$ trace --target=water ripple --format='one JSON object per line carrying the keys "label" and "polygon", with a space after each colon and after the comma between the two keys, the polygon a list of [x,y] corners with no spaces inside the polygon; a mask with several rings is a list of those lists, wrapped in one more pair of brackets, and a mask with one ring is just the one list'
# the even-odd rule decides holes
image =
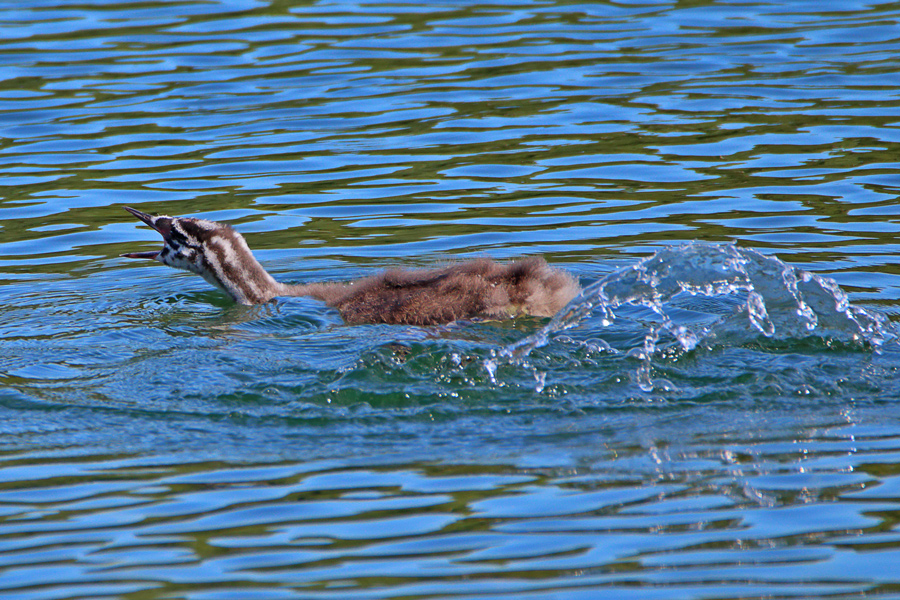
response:
{"label": "water ripple", "polygon": [[[0,403],[0,591],[11,597],[359,598],[892,597],[898,559],[892,514],[896,511],[898,355],[889,335],[897,297],[898,94],[896,4],[850,0],[834,10],[803,2],[583,4],[522,0],[495,3],[168,1],[83,3],[35,1],[0,6]],[[159,243],[120,207],[228,221],[243,233],[266,267],[284,281],[346,280],[398,262],[417,267],[466,257],[541,254],[596,287],[658,252],[676,272],[699,266],[677,250],[686,242],[737,243],[744,253],[796,275],[804,300],[812,283],[836,281],[809,311],[768,288],[760,303],[741,293],[615,306],[616,320],[595,314],[549,336],[542,320],[457,324],[436,328],[345,326],[336,313],[309,299],[286,299],[261,307],[236,307],[197,277],[118,257]],[[502,349],[542,337],[525,359],[499,361]],[[835,324],[850,311],[862,328]]]}

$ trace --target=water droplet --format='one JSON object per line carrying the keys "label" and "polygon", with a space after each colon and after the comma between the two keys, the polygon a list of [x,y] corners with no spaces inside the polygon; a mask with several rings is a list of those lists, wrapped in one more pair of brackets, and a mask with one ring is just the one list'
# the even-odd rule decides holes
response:
{"label": "water droplet", "polygon": [[[885,315],[851,304],[848,297],[834,280],[793,267],[774,257],[730,244],[713,244],[694,242],[678,247],[665,248],[631,266],[615,271],[589,286],[541,330],[501,350],[497,356],[520,363],[534,350],[549,343],[557,333],[575,328],[591,317],[604,328],[611,328],[619,318],[616,313],[641,308],[649,311],[653,318],[632,317],[647,328],[641,345],[628,348],[616,348],[607,344],[608,351],[642,361],[636,372],[637,385],[644,391],[652,391],[651,362],[663,346],[670,355],[671,339],[685,352],[692,352],[703,340],[742,336],[746,339],[756,331],[768,338],[804,337],[814,331],[828,343],[833,339],[868,343],[878,352],[887,339],[898,337]],[[708,298],[708,304],[717,304],[701,323],[687,322],[685,315],[697,314],[698,310],[684,310],[681,297]],[[484,363],[492,382],[496,383],[496,363],[493,358]],[[748,318],[741,333],[737,317],[743,313]],[[660,347],[661,334],[668,335]]]}

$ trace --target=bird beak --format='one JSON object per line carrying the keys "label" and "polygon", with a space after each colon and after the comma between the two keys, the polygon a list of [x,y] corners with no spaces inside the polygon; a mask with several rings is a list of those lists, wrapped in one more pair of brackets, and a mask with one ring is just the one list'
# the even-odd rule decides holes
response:
{"label": "bird beak", "polygon": [[[154,217],[150,215],[129,207],[123,207],[131,214],[161,234],[166,240],[171,230],[170,226],[171,218],[167,217]],[[144,259],[156,259],[161,251],[146,251],[144,252],[137,252],[120,254],[121,257]]]}

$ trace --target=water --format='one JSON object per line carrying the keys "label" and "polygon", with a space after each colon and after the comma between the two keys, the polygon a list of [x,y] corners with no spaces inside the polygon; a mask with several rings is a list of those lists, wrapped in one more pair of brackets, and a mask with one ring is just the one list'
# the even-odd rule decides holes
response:
{"label": "water", "polygon": [[[773,257],[731,245],[713,245],[696,243],[668,248],[592,284],[539,331],[503,349],[499,354],[514,364],[527,364],[521,359],[556,338],[559,332],[578,327],[590,319],[596,320],[600,334],[608,333],[621,339],[626,347],[617,349],[602,338],[580,341],[589,351],[613,354],[625,353],[641,361],[635,379],[642,390],[648,392],[658,388],[672,390],[671,381],[655,382],[651,378],[655,357],[665,355],[671,361],[673,348],[678,352],[693,352],[701,342],[708,351],[721,346],[728,348],[755,342],[759,335],[784,342],[813,338],[831,345],[863,344],[879,352],[886,341],[896,342],[897,331],[885,315],[853,304],[834,280],[794,268]],[[617,331],[614,327],[620,308],[633,315],[625,331]],[[643,334],[642,344],[627,348],[635,332]],[[661,333],[670,338],[669,349],[661,339]],[[492,373],[496,367],[496,361],[490,359],[488,366]],[[545,377],[542,373],[538,378],[540,392]],[[566,341],[579,343],[567,336]]]}
{"label": "water", "polygon": [[[0,596],[6,598],[494,598],[897,598],[900,437],[897,266],[900,11],[894,3],[818,2],[600,3],[175,2],[0,4]],[[417,267],[465,257],[541,254],[580,277],[586,293],[556,318],[432,327],[345,326],[334,312],[307,298],[284,299],[261,307],[234,306],[197,276],[117,256],[158,246],[158,236],[121,209],[125,204],[153,213],[200,216],[234,223],[276,278],[293,282],[353,278],[396,263]]]}

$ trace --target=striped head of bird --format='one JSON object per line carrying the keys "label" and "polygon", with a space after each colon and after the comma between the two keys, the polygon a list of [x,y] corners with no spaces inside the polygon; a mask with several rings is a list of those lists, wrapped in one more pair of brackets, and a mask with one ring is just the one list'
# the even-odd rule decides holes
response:
{"label": "striped head of bird", "polygon": [[189,217],[153,216],[126,206],[127,211],[162,235],[164,243],[161,250],[121,254],[125,258],[153,259],[171,267],[189,271],[200,275],[210,283],[226,292],[237,302],[243,304],[254,304],[268,301],[280,291],[281,285],[270,276],[254,257],[242,235],[228,225],[208,220]]}

